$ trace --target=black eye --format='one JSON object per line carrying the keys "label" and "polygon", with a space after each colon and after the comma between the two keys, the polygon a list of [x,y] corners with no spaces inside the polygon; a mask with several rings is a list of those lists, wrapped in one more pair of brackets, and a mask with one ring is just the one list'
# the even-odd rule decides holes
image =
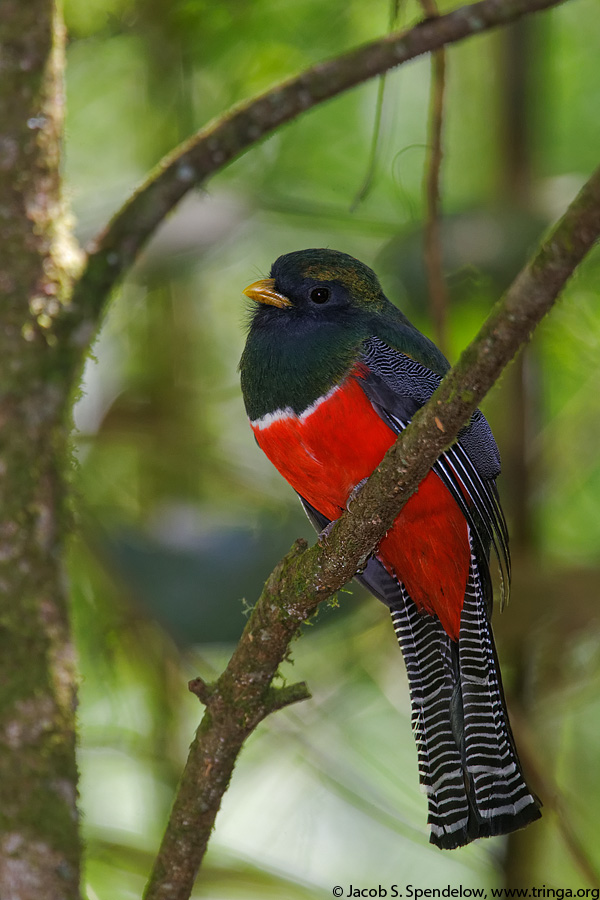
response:
{"label": "black eye", "polygon": [[330,296],[330,290],[327,288],[313,288],[310,293],[310,299],[315,303],[321,304],[327,302]]}

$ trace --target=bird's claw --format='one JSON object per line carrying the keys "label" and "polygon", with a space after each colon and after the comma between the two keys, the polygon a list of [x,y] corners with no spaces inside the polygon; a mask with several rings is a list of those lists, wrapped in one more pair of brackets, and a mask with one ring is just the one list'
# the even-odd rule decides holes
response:
{"label": "bird's claw", "polygon": [[[346,503],[346,509],[349,509],[351,504],[358,494],[368,479],[364,478],[353,488],[348,497]],[[329,535],[336,520],[332,520],[328,525],[323,528],[319,534],[318,541],[320,545]]]}
{"label": "bird's claw", "polygon": [[334,525],[336,520],[333,520],[324,527],[319,534],[318,539],[318,544],[322,544],[325,539],[329,536]]}
{"label": "bird's claw", "polygon": [[349,509],[352,502],[357,496],[364,485],[368,479],[365,477],[353,488],[348,497],[346,503],[346,508]]}

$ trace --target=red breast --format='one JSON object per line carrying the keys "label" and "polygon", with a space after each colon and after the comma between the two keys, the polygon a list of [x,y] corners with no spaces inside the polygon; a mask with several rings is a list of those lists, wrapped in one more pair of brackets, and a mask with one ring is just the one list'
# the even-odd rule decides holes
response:
{"label": "red breast", "polygon": [[[397,436],[377,414],[354,375],[350,375],[346,380],[298,416],[290,410],[279,411],[251,424],[260,447],[283,476],[302,497],[329,519],[333,520],[339,517],[353,488],[373,471]],[[381,543],[377,554],[387,569],[402,581],[418,608],[437,615],[448,634],[457,641],[470,557],[467,523],[454,499],[435,473],[430,472],[410,499]]]}

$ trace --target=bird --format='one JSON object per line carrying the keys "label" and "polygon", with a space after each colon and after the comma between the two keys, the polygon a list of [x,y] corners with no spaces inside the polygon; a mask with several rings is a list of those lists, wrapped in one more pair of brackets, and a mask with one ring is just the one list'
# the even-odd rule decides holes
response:
{"label": "bird", "polygon": [[[503,597],[507,597],[510,583],[510,558],[507,528],[496,486],[501,460],[490,426],[478,409],[450,448],[440,456],[355,578],[389,608],[407,670],[420,781],[427,796],[430,842],[442,849],[456,849],[478,838],[507,834],[540,818],[540,801],[526,783],[509,722],[491,624],[493,589],[490,571],[492,550],[498,562]],[[450,366],[442,352],[386,296],[374,271],[348,254],[325,247],[289,252],[276,259],[268,276],[252,283],[242,292],[252,301],[246,341],[240,363],[241,386],[246,412],[257,444],[298,495],[313,526],[320,534],[336,520],[420,407],[430,398]]]}

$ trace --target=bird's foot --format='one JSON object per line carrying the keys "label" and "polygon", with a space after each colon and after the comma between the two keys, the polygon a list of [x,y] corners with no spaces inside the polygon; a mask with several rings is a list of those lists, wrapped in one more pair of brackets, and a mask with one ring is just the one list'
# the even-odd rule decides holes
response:
{"label": "bird's foot", "polygon": [[[356,497],[368,479],[364,478],[353,488],[348,497],[346,503],[346,509],[349,509],[350,505]],[[318,542],[321,544],[329,535],[333,526],[337,520],[333,520],[319,533]]]}
{"label": "bird's foot", "polygon": [[349,509],[351,504],[360,492],[360,491],[368,479],[364,478],[355,486],[349,495],[346,504],[346,508]]}
{"label": "bird's foot", "polygon": [[318,536],[318,544],[322,544],[325,539],[329,536],[334,525],[336,520],[333,520],[326,525],[321,531]]}

